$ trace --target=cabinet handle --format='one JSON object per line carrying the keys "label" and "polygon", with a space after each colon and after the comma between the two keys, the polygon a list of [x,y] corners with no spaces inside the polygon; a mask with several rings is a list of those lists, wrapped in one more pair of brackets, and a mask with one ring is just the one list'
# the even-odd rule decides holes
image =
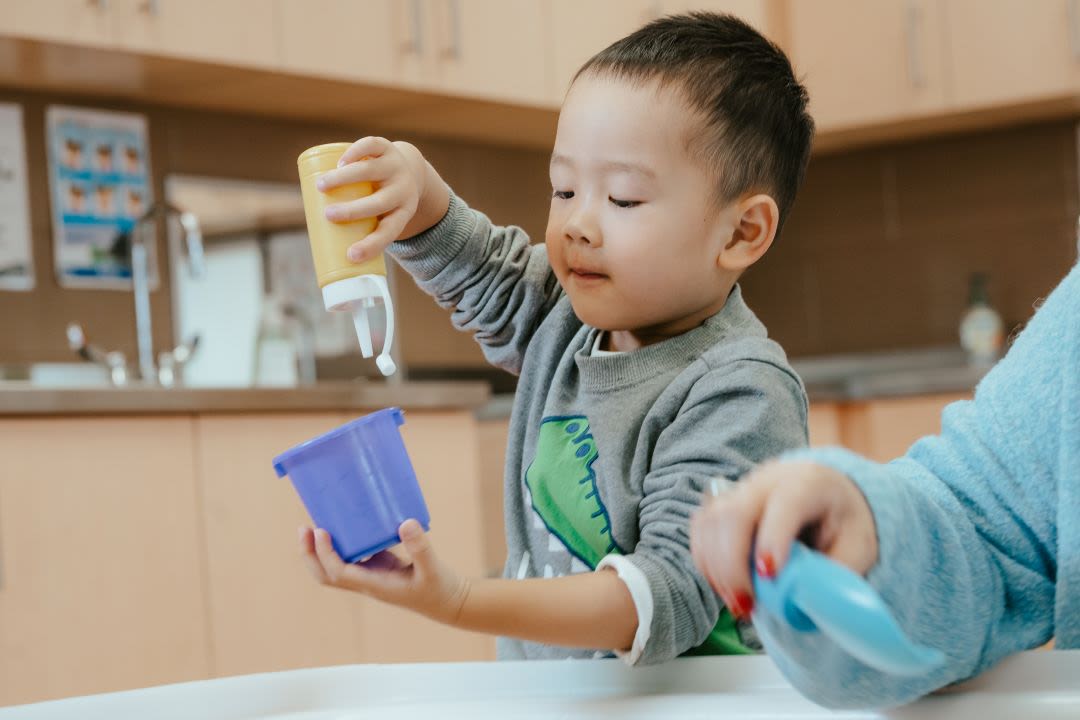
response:
{"label": "cabinet handle", "polygon": [[906,35],[909,79],[913,87],[920,89],[926,87],[926,76],[923,65],[920,47],[921,43],[922,16],[920,5],[914,0],[909,0],[906,9]]}
{"label": "cabinet handle", "polygon": [[443,50],[441,54],[445,58],[456,60],[461,59],[461,17],[460,0],[446,0],[446,5],[449,30],[449,41],[447,45]]}
{"label": "cabinet handle", "polygon": [[423,53],[422,0],[409,0],[408,4],[409,22],[409,38],[406,42],[402,44],[402,51],[406,53],[415,54],[419,55]]}
{"label": "cabinet handle", "polygon": [[139,6],[140,11],[152,17],[158,17],[160,8],[159,0],[143,0]]}
{"label": "cabinet handle", "polygon": [[102,11],[108,11],[108,0],[88,0],[89,5],[98,9]]}
{"label": "cabinet handle", "polygon": [[1080,62],[1080,2],[1077,0],[1068,0],[1067,9],[1069,25],[1069,32],[1071,49],[1074,62]]}

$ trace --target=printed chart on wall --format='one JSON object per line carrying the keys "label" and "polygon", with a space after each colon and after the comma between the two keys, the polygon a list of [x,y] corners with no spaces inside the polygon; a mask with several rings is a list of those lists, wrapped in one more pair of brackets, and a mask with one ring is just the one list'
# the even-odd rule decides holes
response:
{"label": "printed chart on wall", "polygon": [[[152,202],[146,119],[143,115],[57,106],[49,106],[46,115],[50,190],[52,201],[56,273],[60,284],[67,287],[126,289],[131,288],[130,243],[132,229]],[[149,242],[150,288],[156,288],[158,281],[156,242]]]}
{"label": "printed chart on wall", "polygon": [[34,286],[34,278],[29,210],[23,114],[20,105],[0,103],[0,290],[31,290]]}

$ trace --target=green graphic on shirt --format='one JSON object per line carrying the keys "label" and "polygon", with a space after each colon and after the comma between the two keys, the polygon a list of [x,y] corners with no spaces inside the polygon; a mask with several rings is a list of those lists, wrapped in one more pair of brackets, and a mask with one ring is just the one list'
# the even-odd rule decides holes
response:
{"label": "green graphic on shirt", "polygon": [[546,417],[541,424],[535,457],[525,474],[525,482],[532,496],[532,505],[547,527],[566,546],[567,550],[593,569],[606,554],[621,553],[611,534],[610,518],[600,496],[593,467],[598,454],[588,421],[584,416]]}
{"label": "green graphic on shirt", "polygon": [[[599,493],[594,465],[599,454],[588,421],[584,416],[547,417],[541,423],[536,454],[525,475],[525,482],[531,494],[532,505],[550,532],[560,540],[570,553],[594,570],[603,557],[610,554],[624,554],[612,537],[610,517]],[[683,655],[747,654],[756,652],[743,643],[734,618],[727,608],[722,608],[716,625],[702,644],[688,651]]]}

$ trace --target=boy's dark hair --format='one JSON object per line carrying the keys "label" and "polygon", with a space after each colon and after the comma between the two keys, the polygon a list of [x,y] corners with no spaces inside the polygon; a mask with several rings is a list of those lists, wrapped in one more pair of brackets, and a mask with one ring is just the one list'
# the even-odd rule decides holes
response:
{"label": "boy's dark hair", "polygon": [[661,17],[609,46],[587,61],[573,79],[589,74],[640,82],[658,81],[681,90],[690,107],[704,119],[704,131],[687,139],[691,157],[698,154],[717,177],[718,204],[727,203],[750,191],[766,192],[775,199],[780,210],[779,233],[805,175],[815,126],[807,110],[808,93],[795,77],[790,62],[781,49],[743,21],[731,15],[704,12]]}

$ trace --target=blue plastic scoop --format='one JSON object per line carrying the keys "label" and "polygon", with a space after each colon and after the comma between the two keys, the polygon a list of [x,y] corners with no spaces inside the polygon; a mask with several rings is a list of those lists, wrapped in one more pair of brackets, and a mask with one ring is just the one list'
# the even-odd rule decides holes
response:
{"label": "blue plastic scoop", "polygon": [[941,651],[915,644],[902,631],[882,599],[866,580],[856,573],[799,542],[794,542],[789,561],[775,579],[769,580],[754,573],[753,582],[758,608],[775,615],[799,632],[822,632],[857,660],[882,672],[905,676],[921,675],[943,664],[945,657]]}

